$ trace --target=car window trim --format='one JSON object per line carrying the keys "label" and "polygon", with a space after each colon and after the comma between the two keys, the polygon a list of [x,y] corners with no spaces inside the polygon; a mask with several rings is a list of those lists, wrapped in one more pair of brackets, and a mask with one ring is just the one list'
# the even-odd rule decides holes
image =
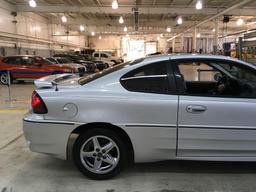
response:
{"label": "car window trim", "polygon": [[168,77],[167,73],[166,75],[151,75],[145,76],[147,75],[141,76],[129,77],[125,78],[121,78],[121,81],[129,80],[136,79],[145,78],[143,79],[148,78],[159,78]]}

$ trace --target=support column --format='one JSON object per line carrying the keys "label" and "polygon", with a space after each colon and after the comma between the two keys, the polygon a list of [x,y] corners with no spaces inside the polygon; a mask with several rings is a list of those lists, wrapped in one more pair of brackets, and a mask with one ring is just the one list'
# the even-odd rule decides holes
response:
{"label": "support column", "polygon": [[192,49],[193,47],[192,52],[193,53],[195,53],[197,49],[197,28],[194,29],[193,38],[193,44]]}
{"label": "support column", "polygon": [[184,34],[182,34],[181,36],[180,49],[182,50],[180,50],[183,54],[184,52]]}
{"label": "support column", "polygon": [[175,37],[172,41],[172,45],[173,53],[175,53],[175,39],[176,39]]}
{"label": "support column", "polygon": [[215,19],[215,31],[213,45],[213,52],[214,54],[218,54],[218,43],[219,29],[219,19],[217,19],[219,18]]}

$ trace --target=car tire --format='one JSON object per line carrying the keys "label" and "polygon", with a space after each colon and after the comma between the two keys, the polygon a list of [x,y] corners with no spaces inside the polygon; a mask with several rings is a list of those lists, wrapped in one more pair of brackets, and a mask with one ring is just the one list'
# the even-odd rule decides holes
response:
{"label": "car tire", "polygon": [[[8,85],[8,74],[6,72],[2,72],[0,75],[0,83],[4,85]],[[10,78],[10,82],[12,83],[12,79],[10,75],[11,80]]]}
{"label": "car tire", "polygon": [[75,164],[80,171],[86,176],[92,179],[98,180],[109,179],[119,174],[122,169],[127,163],[127,159],[126,147],[124,143],[120,137],[114,131],[107,129],[97,128],[89,130],[79,136],[76,141],[73,148],[73,159]]}

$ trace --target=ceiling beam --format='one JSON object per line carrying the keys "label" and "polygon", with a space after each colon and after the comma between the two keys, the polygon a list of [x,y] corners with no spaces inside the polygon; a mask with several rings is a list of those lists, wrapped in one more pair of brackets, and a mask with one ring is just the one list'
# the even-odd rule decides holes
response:
{"label": "ceiling beam", "polygon": [[[186,32],[194,28],[196,28],[202,25],[219,17],[224,15],[225,14],[230,14],[232,12],[236,11],[236,9],[242,7],[247,4],[255,0],[244,0],[242,1],[241,1],[226,9],[221,11],[215,15],[208,18],[200,22],[192,27],[190,27],[183,32]],[[178,34],[173,37],[167,40],[170,41],[183,34],[184,33],[180,33]],[[242,15],[241,10],[244,10],[242,9],[238,10],[237,10],[239,15],[243,16],[243,13]]]}
{"label": "ceiling beam", "polygon": [[[203,8],[205,9],[199,11],[194,8],[180,7],[140,7],[139,9],[139,13],[142,14],[166,14],[189,15],[199,15],[197,14],[206,15],[213,15],[220,14],[221,16],[222,12],[223,12],[227,13],[231,15],[254,16],[256,15],[256,13],[255,9],[249,8],[237,9],[239,8],[233,9],[224,9],[220,12],[219,13],[220,9],[216,8]],[[77,6],[68,6],[62,5],[46,6],[48,5],[42,6],[38,6],[34,8],[32,8],[27,5],[18,5],[17,7],[17,11],[22,12],[41,12],[52,13],[50,12],[57,13],[69,12],[76,13],[95,13],[118,14],[127,14],[132,13],[132,7],[120,7],[119,9],[115,10],[114,10],[110,7],[103,6],[99,8],[99,7]]]}

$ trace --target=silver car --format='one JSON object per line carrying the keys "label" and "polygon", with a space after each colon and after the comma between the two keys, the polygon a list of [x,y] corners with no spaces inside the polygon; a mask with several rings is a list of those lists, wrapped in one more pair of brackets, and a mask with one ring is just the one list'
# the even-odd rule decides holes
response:
{"label": "silver car", "polygon": [[188,160],[248,161],[256,161],[256,66],[239,60],[221,56],[193,55],[166,55],[149,57],[128,62],[92,75],[80,78],[69,74],[50,76],[35,81],[36,89],[32,96],[32,109],[23,119],[23,128],[28,145],[32,151],[49,154],[64,159],[68,157],[68,147],[73,133],[78,135],[72,149],[72,153],[75,164],[82,173],[91,178],[98,179],[106,179],[117,175],[124,166],[132,162],[151,162],[171,159]]}

